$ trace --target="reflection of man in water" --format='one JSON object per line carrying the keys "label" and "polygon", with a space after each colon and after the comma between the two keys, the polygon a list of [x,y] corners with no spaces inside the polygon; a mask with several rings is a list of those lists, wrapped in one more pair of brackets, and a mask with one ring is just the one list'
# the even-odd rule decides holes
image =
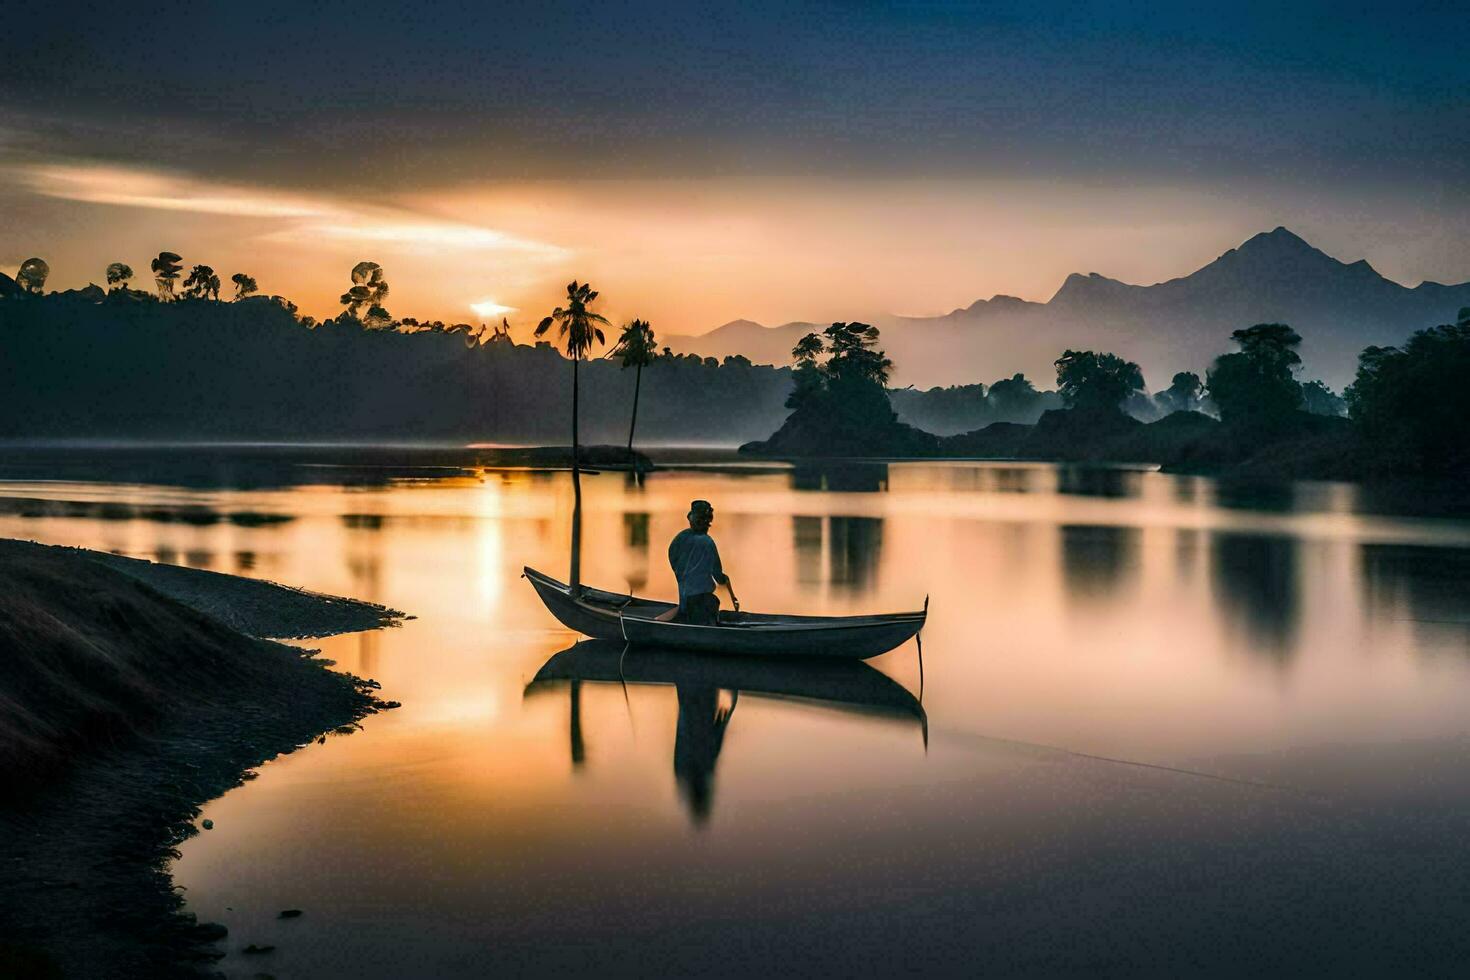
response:
{"label": "reflection of man in water", "polygon": [[718,585],[729,585],[729,578],[723,571],[717,547],[708,532],[714,518],[714,509],[708,501],[694,500],[688,515],[689,527],[675,536],[669,547],[669,560],[678,582],[679,604],[676,621],[696,625],[717,625],[720,604],[714,588]]}
{"label": "reflection of man in water", "polygon": [[712,803],[714,770],[722,745],[724,734],[738,698],[738,692],[734,692],[727,706],[721,703],[721,689],[701,684],[678,684],[677,689],[678,715],[674,756],[675,779],[687,802],[695,823],[702,823],[708,819]]}

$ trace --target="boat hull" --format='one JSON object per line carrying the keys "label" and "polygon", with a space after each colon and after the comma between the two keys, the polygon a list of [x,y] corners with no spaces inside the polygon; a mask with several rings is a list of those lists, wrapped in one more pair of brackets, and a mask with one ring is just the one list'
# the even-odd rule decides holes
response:
{"label": "boat hull", "polygon": [[801,657],[865,659],[890,651],[916,635],[926,622],[926,611],[872,616],[844,617],[788,616],[741,613],[722,613],[720,625],[702,626],[661,620],[656,617],[675,609],[675,604],[588,588],[576,599],[566,585],[528,567],[523,571],[550,612],[568,629],[598,639],[619,640],[641,647],[683,650],[709,654],[755,657]]}
{"label": "boat hull", "polygon": [[547,608],[558,621],[573,631],[592,638],[623,641],[623,636],[617,611],[573,599],[565,585],[545,577],[527,568],[525,575]]}
{"label": "boat hull", "polygon": [[624,639],[635,646],[685,650],[699,653],[741,656],[780,656],[826,658],[867,659],[887,652],[903,644],[919,632],[924,622],[923,615],[913,617],[848,626],[740,627],[708,626],[646,620],[625,616],[622,621]]}

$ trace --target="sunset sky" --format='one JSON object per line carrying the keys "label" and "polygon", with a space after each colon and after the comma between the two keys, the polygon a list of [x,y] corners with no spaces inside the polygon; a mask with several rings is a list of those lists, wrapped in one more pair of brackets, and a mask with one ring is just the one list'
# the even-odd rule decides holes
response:
{"label": "sunset sky", "polygon": [[1044,301],[1073,270],[1147,283],[1187,273],[1256,232],[1284,224],[1339,259],[1365,259],[1401,283],[1470,281],[1470,29],[1460,4],[1181,5],[1166,13],[1149,4],[741,4],[732,6],[540,3],[534,12],[429,2],[407,8],[357,3],[205,5],[122,15],[116,5],[51,3],[0,33],[0,271],[36,254],[51,262],[53,289],[100,281],[108,261],[128,261],[146,288],[148,259],[166,248],[228,276],[242,270],[317,316],[334,314],[353,263],[371,258],[387,269],[393,314],[476,321],[471,304],[511,307],[513,324],[537,320],[571,277],[592,279],[614,319],[646,316],[660,333],[698,333],[740,316],[768,322],[943,312],[998,292]]}

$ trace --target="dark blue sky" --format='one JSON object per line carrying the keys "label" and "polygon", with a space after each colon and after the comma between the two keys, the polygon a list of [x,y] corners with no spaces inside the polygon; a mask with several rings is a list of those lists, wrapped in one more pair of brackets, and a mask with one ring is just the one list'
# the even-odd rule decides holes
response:
{"label": "dark blue sky", "polygon": [[742,3],[706,9],[702,4],[535,3],[518,8],[472,3],[201,4],[129,9],[115,4],[45,4],[26,20],[11,12],[0,40],[0,112],[12,149],[177,165],[288,184],[329,185],[349,180],[370,186],[536,175],[1046,174],[1109,178],[1205,177],[1470,183],[1470,20],[1462,3],[1242,3],[1159,8],[1151,4]]}

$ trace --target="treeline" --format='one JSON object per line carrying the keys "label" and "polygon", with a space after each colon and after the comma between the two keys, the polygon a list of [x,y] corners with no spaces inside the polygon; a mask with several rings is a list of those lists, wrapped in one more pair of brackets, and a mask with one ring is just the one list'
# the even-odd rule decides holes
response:
{"label": "treeline", "polygon": [[[131,268],[115,262],[105,270],[109,286],[44,293],[49,267],[39,257],[25,261],[14,279],[0,273],[0,436],[16,438],[478,441],[564,443],[579,400],[582,442],[652,441],[718,445],[775,433],[768,452],[920,455],[1014,449],[1023,429],[1067,409],[1081,417],[1128,416],[1143,422],[1219,415],[1240,446],[1264,444],[1305,416],[1351,417],[1352,450],[1368,467],[1429,471],[1466,465],[1464,372],[1470,368],[1470,308],[1451,323],[1417,333],[1402,347],[1366,349],[1354,384],[1340,397],[1319,381],[1299,382],[1298,334],[1285,324],[1259,324],[1233,333],[1237,351],[1220,355],[1204,373],[1178,372],[1163,391],[1150,394],[1137,365],[1109,352],[1066,351],[1056,360],[1056,391],[1040,390],[1020,373],[993,383],[924,390],[887,390],[892,363],[878,346],[879,331],[863,323],[840,323],[805,337],[793,351],[794,369],[672,353],[640,319],[615,329],[586,305],[598,295],[584,284],[570,284],[567,304],[542,321],[537,337],[560,323],[560,345],[578,351],[573,372],[562,352],[547,342],[515,345],[506,322],[494,326],[394,318],[385,307],[390,289],[383,268],[370,261],[353,267],[340,314],[317,323],[281,296],[259,296],[252,276],[233,274],[234,300],[220,301],[221,279],[209,266],[196,265],[185,275],[180,256],[165,251],[150,263],[156,291],[133,289]],[[1069,439],[1081,447],[1093,422],[1068,424]]]}
{"label": "treeline", "polygon": [[901,420],[938,435],[950,435],[970,431],[996,422],[1033,424],[1044,411],[1062,407],[1062,400],[1055,390],[1040,390],[1022,374],[1018,373],[988,385],[980,383],[923,390],[907,388],[890,391],[891,401]]}
{"label": "treeline", "polygon": [[[1023,373],[987,385],[980,383],[923,390],[908,388],[889,391],[892,404],[902,420],[939,435],[951,435],[982,428],[995,422],[1032,424],[1046,411],[1069,406],[1060,390],[1038,389]],[[1167,388],[1150,393],[1141,374],[1121,394],[1116,406],[1141,422],[1152,422],[1177,411],[1195,411],[1218,417],[1221,411],[1203,379],[1196,372],[1176,372]],[[1299,384],[1300,409],[1313,414],[1338,418],[1347,414],[1347,400],[1318,379]]]}
{"label": "treeline", "polygon": [[[0,437],[29,438],[552,441],[565,442],[571,414],[566,360],[552,344],[516,345],[507,322],[475,325],[395,316],[386,308],[391,292],[386,271],[374,261],[353,266],[338,315],[318,321],[283,296],[263,296],[253,275],[230,274],[231,289],[209,264],[186,267],[180,254],[164,251],[148,263],[154,290],[133,288],[138,277],[127,263],[114,262],[105,268],[106,285],[46,293],[50,265],[37,256],[22,263],[14,279],[0,272],[0,380],[6,390]],[[690,444],[732,444],[766,434],[780,424],[793,379],[791,369],[753,364],[740,354],[718,360],[659,347],[650,324],[636,319],[614,334],[604,361],[584,349],[579,383],[583,442],[632,442],[634,422],[641,440]],[[990,386],[894,392],[900,410],[919,424],[957,432],[996,420],[1032,421],[1059,400],[1018,375]]]}
{"label": "treeline", "polygon": [[[892,406],[914,392],[885,393],[892,363],[879,346],[879,330],[863,323],[840,323],[802,338],[792,352],[795,368],[789,416],[770,438],[745,445],[744,451],[763,455],[988,456],[1078,460],[1149,461],[1180,468],[1215,469],[1237,468],[1281,475],[1357,476],[1378,473],[1443,473],[1470,470],[1470,442],[1464,423],[1470,397],[1461,381],[1470,369],[1470,307],[1455,322],[1416,332],[1402,347],[1370,347],[1362,352],[1355,382],[1339,397],[1319,381],[1298,381],[1300,336],[1287,324],[1262,323],[1231,333],[1238,350],[1217,356],[1202,379],[1192,372],[1176,373],[1169,388],[1150,397],[1139,366],[1111,352],[1067,350],[1055,361],[1059,407],[1044,410],[1034,426],[1003,419],[960,433],[942,431],[956,415],[980,416],[996,411],[989,397],[1003,385],[1036,403],[1046,399],[1019,376],[986,389],[980,385],[930,391],[931,401],[920,409],[939,419],[938,432],[900,420]],[[1137,414],[1154,416],[1147,425]]]}
{"label": "treeline", "polygon": [[[518,345],[492,331],[410,323],[409,330],[374,329],[350,315],[305,325],[286,302],[255,296],[228,303],[209,300],[139,301],[80,291],[0,299],[0,436],[11,438],[482,441],[565,443],[570,425],[570,374],[566,358],[548,344]],[[766,433],[781,423],[791,370],[752,364],[742,358],[713,359],[659,355],[644,368],[638,428],[642,440],[719,443]],[[636,381],[617,362],[595,359],[581,365],[583,440],[620,443],[626,438]]]}
{"label": "treeline", "polygon": [[[1470,373],[1470,309],[1461,308],[1455,321],[1415,332],[1403,346],[1369,347],[1361,352],[1355,379],[1340,397],[1318,381],[1298,382],[1300,335],[1285,323],[1264,323],[1233,331],[1231,338],[1239,350],[1221,355],[1210,366],[1202,384],[1196,375],[1176,375],[1173,395],[1189,410],[1191,400],[1206,397],[1212,401],[1221,421],[1236,435],[1263,444],[1294,436],[1305,428],[1328,432],[1303,421],[1303,415],[1348,416],[1351,442],[1342,445],[1357,455],[1360,469],[1428,472],[1463,470],[1470,462],[1470,437],[1464,425],[1470,399],[1463,381]],[[1137,365],[1110,353],[1068,350],[1056,363],[1060,396],[1069,408],[1093,413],[1118,411],[1141,392],[1144,383]]]}

